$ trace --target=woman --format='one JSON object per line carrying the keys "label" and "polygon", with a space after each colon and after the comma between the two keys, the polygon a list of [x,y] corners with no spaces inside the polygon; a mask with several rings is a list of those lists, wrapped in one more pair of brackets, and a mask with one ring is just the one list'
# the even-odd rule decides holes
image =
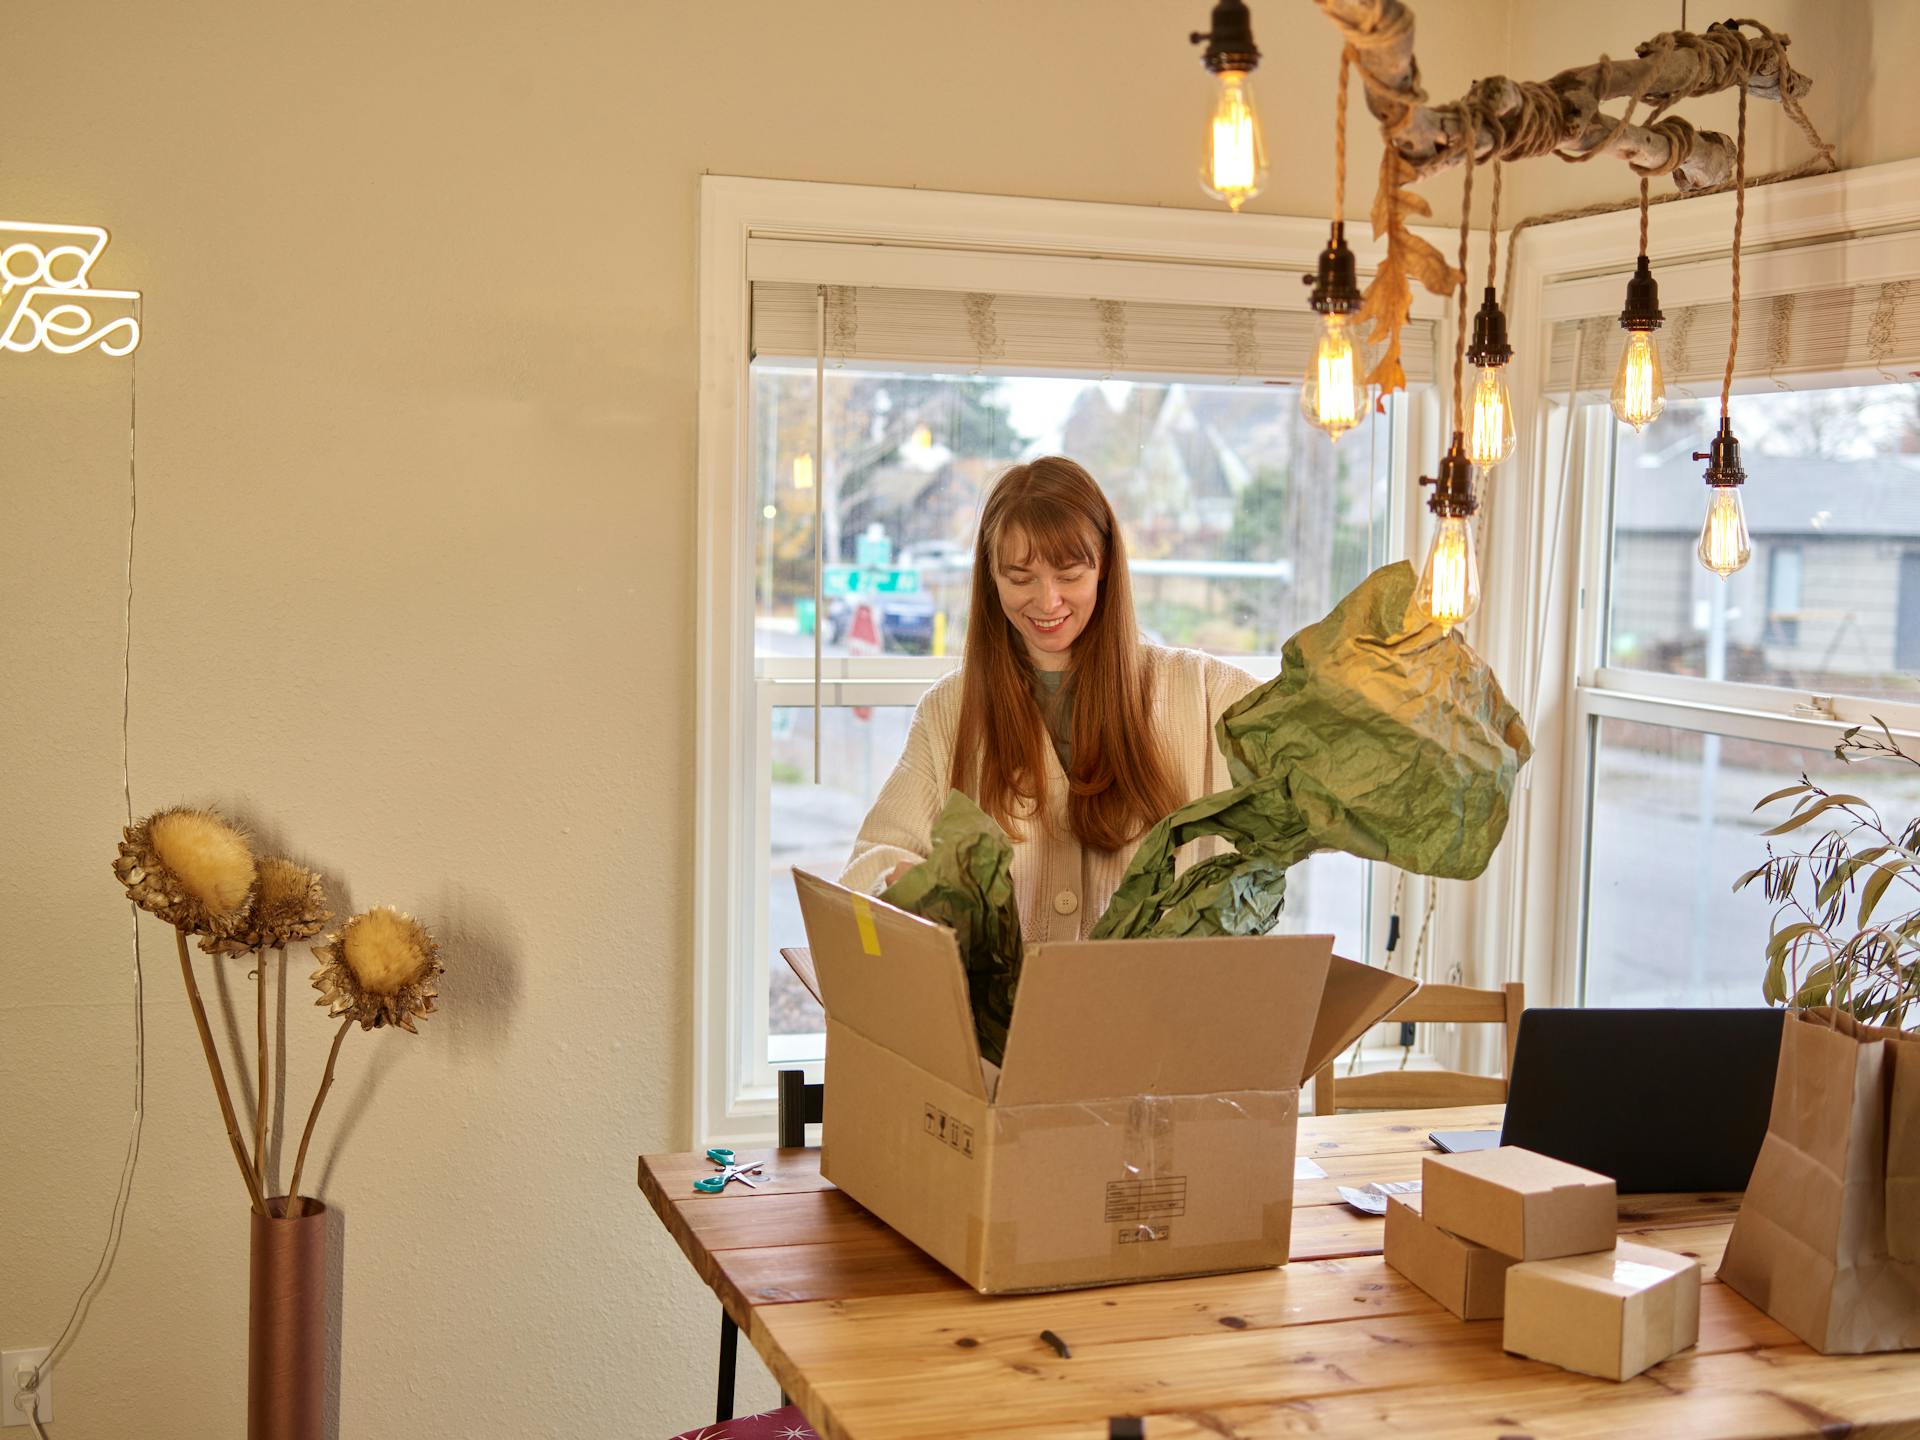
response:
{"label": "woman", "polygon": [[1072,459],[1050,456],[1012,467],[995,483],[982,511],[975,547],[971,609],[962,667],[933,686],[917,708],[903,754],[863,824],[841,883],[875,892],[926,858],[931,829],[950,788],[968,793],[1015,841],[1012,876],[1027,941],[1075,939],[1091,930],[1108,903],[1145,831],[1174,808],[1231,783],[1213,735],[1220,714],[1258,682],[1244,671],[1201,653],[1144,643],[1138,635],[1123,539],[1112,508],[1089,473]]}

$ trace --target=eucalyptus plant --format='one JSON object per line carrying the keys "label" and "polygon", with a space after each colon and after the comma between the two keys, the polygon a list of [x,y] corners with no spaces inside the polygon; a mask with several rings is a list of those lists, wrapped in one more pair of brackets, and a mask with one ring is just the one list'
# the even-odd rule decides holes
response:
{"label": "eucalyptus plant", "polygon": [[[1758,880],[1774,909],[1762,991],[1768,1003],[1802,1008],[1832,1006],[1868,1023],[1905,1028],[1909,1011],[1920,1003],[1920,816],[1893,830],[1863,796],[1823,789],[1803,773],[1799,783],[1768,794],[1754,809],[1792,800],[1792,814],[1763,833],[1773,837],[1801,832],[1818,821],[1828,827],[1818,840],[1798,850],[1767,846],[1768,860],[1742,875],[1732,886],[1736,892]],[[1888,760],[1920,768],[1920,759],[1904,750],[1883,721],[1875,720],[1880,735],[1863,737],[1860,725],[1846,730],[1833,752],[1843,764]]]}

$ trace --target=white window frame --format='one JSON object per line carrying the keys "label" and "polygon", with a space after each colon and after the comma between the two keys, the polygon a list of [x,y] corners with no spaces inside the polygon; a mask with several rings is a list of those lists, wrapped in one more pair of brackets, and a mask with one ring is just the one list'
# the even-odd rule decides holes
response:
{"label": "white window frame", "polygon": [[[697,283],[699,332],[694,937],[692,1135],[702,1141],[765,1139],[773,1130],[772,1074],[757,1063],[764,1038],[748,1020],[767,985],[766,958],[751,939],[765,918],[756,914],[752,825],[737,823],[755,802],[756,744],[770,710],[768,683],[791,683],[784,671],[753,679],[753,601],[735,577],[753,572],[746,489],[750,291],[753,281],[916,287],[1208,305],[1303,306],[1302,275],[1311,271],[1328,234],[1325,220],[717,176],[703,177]],[[884,679],[827,663],[825,704],[879,703],[921,690],[951,662],[888,659]],[[1440,443],[1433,406],[1400,406],[1400,449],[1412,465],[1429,464]],[[1389,532],[1417,536],[1416,487],[1409,484]],[[1363,271],[1377,262],[1378,248],[1359,226],[1349,237]],[[1422,294],[1414,305],[1417,318],[1445,320],[1442,303]]]}
{"label": "white window frame", "polygon": [[[1920,734],[1920,705],[1812,695],[1778,688],[1632,671],[1604,665],[1611,415],[1578,405],[1564,499],[1559,492],[1567,423],[1562,386],[1547,394],[1544,380],[1553,325],[1616,308],[1637,242],[1636,210],[1528,230],[1516,257],[1512,327],[1518,349],[1513,400],[1525,423],[1503,499],[1488,549],[1525,563],[1491,563],[1483,604],[1533,621],[1491,630],[1486,652],[1524,716],[1533,719],[1536,752],[1516,794],[1509,835],[1463,916],[1481,971],[1471,983],[1524,979],[1530,1005],[1581,1003],[1594,726],[1598,719],[1616,718],[1797,746],[1832,746],[1842,729],[1880,714],[1900,734]],[[1747,193],[1742,250],[1742,301],[1756,317],[1766,296],[1920,276],[1920,161],[1903,161],[1764,187]],[[1657,208],[1650,219],[1651,254],[1665,307],[1726,300],[1734,196],[1723,194]]]}

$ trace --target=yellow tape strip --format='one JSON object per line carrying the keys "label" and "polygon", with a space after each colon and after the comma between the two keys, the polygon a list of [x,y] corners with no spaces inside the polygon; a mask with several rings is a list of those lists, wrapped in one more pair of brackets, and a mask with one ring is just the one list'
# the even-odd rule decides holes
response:
{"label": "yellow tape strip", "polygon": [[852,898],[854,914],[864,953],[876,957],[881,956],[881,948],[873,913],[867,897],[855,894]]}

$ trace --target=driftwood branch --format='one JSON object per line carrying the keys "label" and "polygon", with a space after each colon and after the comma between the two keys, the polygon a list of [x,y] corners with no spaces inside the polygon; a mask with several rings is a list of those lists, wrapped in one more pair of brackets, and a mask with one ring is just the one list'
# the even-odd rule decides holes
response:
{"label": "driftwood branch", "polygon": [[[1736,87],[1744,73],[1750,97],[1781,102],[1783,67],[1791,78],[1785,88],[1795,107],[1812,82],[1783,63],[1787,36],[1770,36],[1765,44],[1716,23],[1703,34],[1667,32],[1637,47],[1636,57],[1567,69],[1543,82],[1518,82],[1499,75],[1478,81],[1460,101],[1429,105],[1413,51],[1413,15],[1400,0],[1315,0],[1354,48],[1369,104],[1387,142],[1410,164],[1416,181],[1460,164],[1468,152],[1465,135],[1472,116],[1472,153],[1481,161],[1557,153],[1572,160],[1609,154],[1645,171],[1671,173],[1681,191],[1721,186],[1734,175],[1735,142],[1723,133],[1699,130],[1662,112],[1682,100]],[[1632,114],[1609,114],[1601,107],[1620,99],[1643,104],[1651,124],[1624,123]]]}
{"label": "driftwood branch", "polygon": [[[1411,308],[1411,283],[1416,279],[1436,295],[1454,294],[1464,277],[1407,226],[1407,217],[1432,213],[1414,187],[1421,180],[1465,162],[1512,161],[1554,154],[1571,161],[1617,157],[1643,177],[1671,175],[1680,194],[1728,187],[1736,175],[1737,141],[1717,132],[1701,131],[1670,109],[1682,100],[1742,88],[1748,96],[1778,102],[1807,138],[1815,157],[1798,170],[1745,179],[1749,185],[1835,167],[1834,150],[1819,137],[1799,102],[1812,84],[1786,58],[1788,38],[1751,19],[1712,24],[1706,32],[1667,31],[1638,46],[1633,59],[1609,59],[1563,71],[1544,81],[1516,81],[1502,75],[1477,80],[1463,98],[1429,105],[1414,53],[1414,16],[1403,0],[1314,0],[1336,26],[1364,82],[1369,109],[1379,122],[1385,147],[1372,218],[1375,237],[1386,236],[1388,246],[1358,312],[1380,354],[1367,378],[1382,394],[1404,387],[1398,340]],[[1569,218],[1573,211],[1522,221],[1515,231],[1543,219]],[[1460,366],[1455,363],[1455,412],[1459,412]]]}

